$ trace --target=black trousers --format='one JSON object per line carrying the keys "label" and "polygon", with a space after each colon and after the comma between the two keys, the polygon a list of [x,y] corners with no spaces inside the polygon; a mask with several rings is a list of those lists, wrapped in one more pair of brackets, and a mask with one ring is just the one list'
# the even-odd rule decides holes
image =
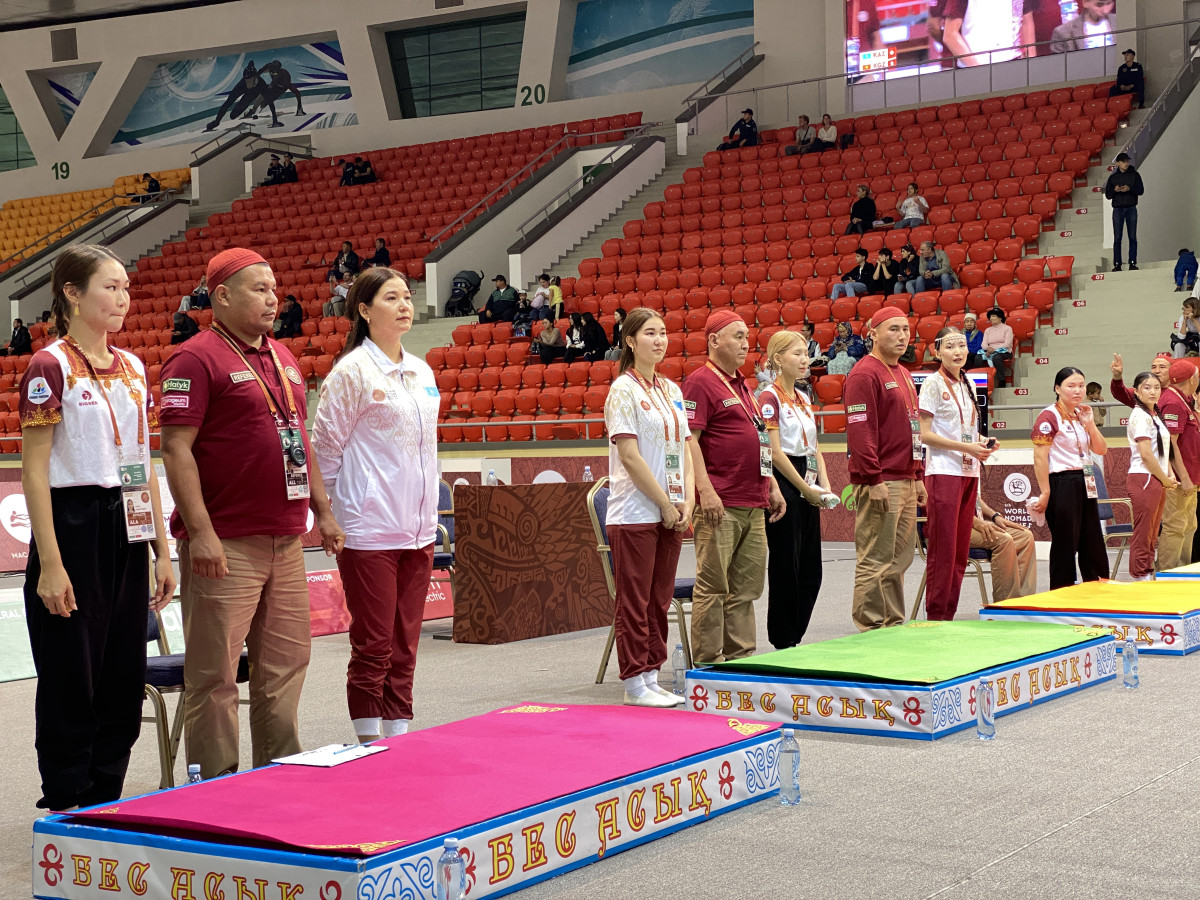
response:
{"label": "black trousers", "polygon": [[35,705],[36,745],[43,795],[37,806],[55,810],[114,801],[120,797],[132,747],[139,735],[146,668],[147,615],[150,590],[148,544],[127,542],[119,489],[95,487],[52,488],[51,493],[54,528],[78,608],[66,618],[50,614],[36,592],[42,568],[36,542],[31,542],[24,589],[27,623],[38,680]]}
{"label": "black trousers", "polygon": [[1097,500],[1087,498],[1082,470],[1050,474],[1051,496],[1045,513],[1052,539],[1049,560],[1049,577],[1051,590],[1076,584],[1076,553],[1081,582],[1110,578],[1109,562],[1099,516]]}
{"label": "black trousers", "polygon": [[[777,469],[775,476],[787,505],[786,513],[778,522],[765,524],[768,547],[768,601],[767,628],[769,641],[777,649],[783,649],[800,643],[808,627],[822,583],[820,509],[809,504],[794,485]],[[802,478],[806,473],[807,457],[788,457]]]}

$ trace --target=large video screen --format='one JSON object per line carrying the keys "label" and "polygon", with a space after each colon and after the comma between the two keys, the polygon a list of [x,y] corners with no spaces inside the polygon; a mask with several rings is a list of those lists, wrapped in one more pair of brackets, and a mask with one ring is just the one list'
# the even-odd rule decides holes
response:
{"label": "large video screen", "polygon": [[1109,46],[1115,42],[1116,0],[916,0],[846,0],[846,72],[853,81],[909,76],[921,72],[1002,62],[1032,56]]}

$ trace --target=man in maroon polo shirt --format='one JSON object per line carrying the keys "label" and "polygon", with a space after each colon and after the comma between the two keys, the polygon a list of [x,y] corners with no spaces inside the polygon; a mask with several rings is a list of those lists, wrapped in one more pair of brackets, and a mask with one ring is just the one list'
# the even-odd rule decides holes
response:
{"label": "man in maroon polo shirt", "polygon": [[918,393],[908,371],[897,363],[909,344],[909,323],[901,309],[885,306],[869,320],[873,347],[854,367],[845,380],[843,393],[847,416],[848,468],[855,506],[856,565],[852,617],[860,631],[901,624],[905,621],[904,576],[913,559],[915,549],[917,506],[925,504],[926,494],[923,482],[923,457],[918,418]]}
{"label": "man in maroon polo shirt", "polygon": [[310,654],[309,604],[301,540],[311,508],[328,554],[340,551],[345,537],[335,520],[305,431],[306,397],[297,362],[287,349],[269,338],[277,307],[274,278],[266,261],[254,251],[236,248],[217,254],[206,269],[215,324],[173,353],[162,372],[162,455],[176,507],[170,527],[178,541],[185,640],[185,736],[188,763],[198,763],[205,779],[237,770],[239,759],[237,666],[244,642],[249,647],[251,722],[254,767],[299,751],[297,708]]}
{"label": "man in maroon polo shirt", "polygon": [[1179,484],[1175,489],[1166,491],[1156,562],[1157,571],[1161,571],[1191,564],[1193,541],[1197,528],[1197,487],[1200,483],[1200,423],[1194,406],[1199,374],[1190,360],[1176,360],[1169,367],[1169,386],[1162,391],[1158,406],[1163,422],[1169,432],[1173,450],[1172,465]]}
{"label": "man in maroon polo shirt", "polygon": [[691,634],[694,661],[699,665],[751,656],[756,649],[756,627],[753,603],[763,594],[767,552],[764,509],[768,509],[773,523],[785,513],[785,502],[771,473],[771,448],[756,400],[738,371],[748,354],[748,329],[741,317],[728,308],[712,312],[707,321],[708,363],[687,377],[683,385],[685,407],[693,437],[690,444],[699,503],[694,521],[697,571],[693,593]]}
{"label": "man in maroon polo shirt", "polygon": [[[1110,391],[1114,400],[1122,403],[1128,407],[1133,408],[1135,403],[1134,393],[1123,383],[1123,360],[1120,354],[1114,353],[1112,362],[1110,366],[1112,377],[1110,384]],[[1164,392],[1170,387],[1169,371],[1173,358],[1170,353],[1159,352],[1149,365],[1149,371],[1158,379]]]}

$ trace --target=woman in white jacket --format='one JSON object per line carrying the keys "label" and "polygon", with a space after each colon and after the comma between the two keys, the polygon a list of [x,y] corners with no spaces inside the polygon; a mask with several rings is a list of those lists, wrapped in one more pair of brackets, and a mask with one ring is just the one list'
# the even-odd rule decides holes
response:
{"label": "woman in white jacket", "polygon": [[347,300],[352,326],[344,353],[322,385],[311,439],[337,518],[346,532],[346,546],[337,559],[352,619],[350,630],[351,654],[347,678],[348,711],[361,743],[405,733],[412,718],[412,691],[417,646],[431,572],[438,510],[436,431],[439,396],[432,371],[424,361],[403,350],[402,339],[414,322],[411,295],[405,276],[387,267],[370,268],[356,280]]}

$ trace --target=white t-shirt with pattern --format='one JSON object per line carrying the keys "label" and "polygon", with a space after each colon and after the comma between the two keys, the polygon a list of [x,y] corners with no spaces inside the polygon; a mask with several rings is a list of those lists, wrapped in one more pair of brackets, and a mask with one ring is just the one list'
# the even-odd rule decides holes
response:
{"label": "white t-shirt with pattern", "polygon": [[[1148,440],[1153,454],[1164,472],[1168,471],[1168,458],[1170,447],[1170,435],[1161,419],[1153,417],[1140,407],[1134,407],[1128,419],[1127,428],[1127,436],[1131,453],[1128,474],[1149,474],[1137,446],[1138,440]],[[1163,450],[1159,452],[1160,439]]]}
{"label": "white t-shirt with pattern", "polygon": [[612,383],[605,405],[605,420],[611,443],[609,458],[610,493],[605,525],[647,524],[660,522],[662,517],[657,504],[635,486],[619,457],[616,441],[618,437],[636,437],[640,455],[663,490],[667,491],[666,456],[670,454],[679,456],[681,477],[685,467],[683,456],[690,433],[679,385],[661,376],[657,376],[652,390],[647,391],[640,380],[627,371]]}
{"label": "white t-shirt with pattern", "polygon": [[[978,416],[973,387],[960,381],[948,384],[940,373],[933,373],[926,377],[921,387],[918,406],[921,411],[933,415],[932,432],[948,440],[961,441],[964,433],[970,434],[972,442],[978,439]],[[942,449],[927,445],[926,450],[925,475],[953,475],[965,477],[978,477],[980,462],[967,454],[957,451]],[[969,471],[964,469],[964,457],[970,464]]]}

